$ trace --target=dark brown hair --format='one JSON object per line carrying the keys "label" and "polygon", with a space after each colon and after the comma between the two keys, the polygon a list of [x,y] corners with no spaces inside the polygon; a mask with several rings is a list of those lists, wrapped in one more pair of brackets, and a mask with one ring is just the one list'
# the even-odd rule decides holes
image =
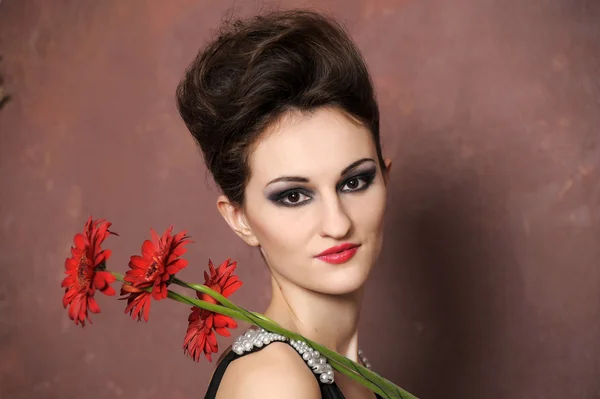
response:
{"label": "dark brown hair", "polygon": [[379,112],[368,70],[357,48],[343,28],[335,21],[313,11],[292,10],[273,12],[248,19],[225,23],[219,35],[202,50],[191,64],[177,89],[177,103],[180,114],[203,153],[206,164],[223,193],[235,204],[242,205],[244,200],[244,189],[250,175],[248,160],[252,146],[263,131],[289,111],[309,112],[322,107],[338,108],[369,129],[375,142],[380,163],[383,167],[379,134]]}

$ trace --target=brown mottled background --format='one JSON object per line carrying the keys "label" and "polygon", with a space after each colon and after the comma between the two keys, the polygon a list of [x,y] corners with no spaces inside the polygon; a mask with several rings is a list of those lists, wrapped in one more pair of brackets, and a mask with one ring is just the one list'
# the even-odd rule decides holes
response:
{"label": "brown mottled background", "polygon": [[440,0],[271,2],[243,1],[182,1],[3,0],[0,4],[0,73],[4,78],[4,90],[13,98],[0,109],[0,398],[42,398],[201,398],[213,364],[195,364],[180,351],[189,308],[168,302],[154,303],[149,324],[137,323],[123,315],[123,302],[101,296],[102,312],[86,330],[74,326],[61,307],[63,266],[74,233],[81,229],[89,214],[110,219],[121,237],[107,240],[114,253],[110,266],[121,271],[153,227],[161,231],[171,223],[190,232],[196,241],[187,255],[192,262],[182,277],[199,282],[208,257],[220,261],[231,256],[240,262],[239,272],[246,285],[232,299],[261,312],[268,301],[267,275],[260,258],[231,233],[214,208],[216,192],[174,106],[174,89],[185,67],[232,5],[240,16],[270,6],[314,6],[338,16],[349,27],[371,67],[380,100],[385,151],[394,160],[384,253],[370,283],[362,325],[361,343],[377,371],[423,398],[600,398],[600,2],[592,0]]}

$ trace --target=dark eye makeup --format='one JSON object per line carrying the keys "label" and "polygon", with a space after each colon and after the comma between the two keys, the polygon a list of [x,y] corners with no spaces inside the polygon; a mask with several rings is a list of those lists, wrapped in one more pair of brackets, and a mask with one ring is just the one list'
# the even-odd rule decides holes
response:
{"label": "dark eye makeup", "polygon": [[[369,188],[376,177],[377,169],[375,165],[356,172],[348,177],[343,179],[337,186],[338,192],[346,194],[361,192]],[[312,200],[314,193],[310,190],[304,187],[294,187],[292,188],[287,188],[281,191],[277,191],[267,196],[268,200],[280,206],[293,207],[304,205]]]}
{"label": "dark eye makeup", "polygon": [[293,188],[284,190],[283,192],[277,192],[270,195],[268,197],[269,200],[277,205],[292,207],[301,205],[313,198],[312,197],[312,193],[310,191],[303,188]]}
{"label": "dark eye makeup", "polygon": [[368,168],[344,180],[338,187],[338,191],[343,192],[352,192],[363,191],[367,189],[372,183],[376,176],[377,171],[375,166],[371,168]]}

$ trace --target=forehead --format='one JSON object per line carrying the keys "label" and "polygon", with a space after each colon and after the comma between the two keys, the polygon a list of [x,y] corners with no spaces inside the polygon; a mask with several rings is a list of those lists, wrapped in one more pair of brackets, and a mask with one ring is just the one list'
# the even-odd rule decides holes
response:
{"label": "forehead", "polygon": [[286,115],[281,121],[270,128],[263,134],[249,158],[251,173],[251,180],[257,180],[266,182],[283,175],[305,176],[307,177],[333,173],[337,175],[347,166],[358,159],[369,157],[376,159],[376,148],[369,130],[350,118],[340,111],[331,109],[320,109],[310,113],[297,113]]}

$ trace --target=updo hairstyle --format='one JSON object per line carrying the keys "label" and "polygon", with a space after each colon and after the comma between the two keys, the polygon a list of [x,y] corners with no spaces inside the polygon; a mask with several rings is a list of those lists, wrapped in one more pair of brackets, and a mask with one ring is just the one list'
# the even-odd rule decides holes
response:
{"label": "updo hairstyle", "polygon": [[273,12],[247,19],[227,22],[222,26],[217,37],[201,50],[186,72],[177,89],[177,103],[180,114],[202,152],[206,165],[219,187],[232,203],[242,207],[244,200],[244,190],[250,176],[249,159],[250,152],[263,131],[290,111],[310,112],[323,107],[336,108],[367,128],[372,134],[381,167],[384,168],[379,135],[379,111],[371,80],[363,58],[345,30],[334,20],[312,11],[293,10]]}

